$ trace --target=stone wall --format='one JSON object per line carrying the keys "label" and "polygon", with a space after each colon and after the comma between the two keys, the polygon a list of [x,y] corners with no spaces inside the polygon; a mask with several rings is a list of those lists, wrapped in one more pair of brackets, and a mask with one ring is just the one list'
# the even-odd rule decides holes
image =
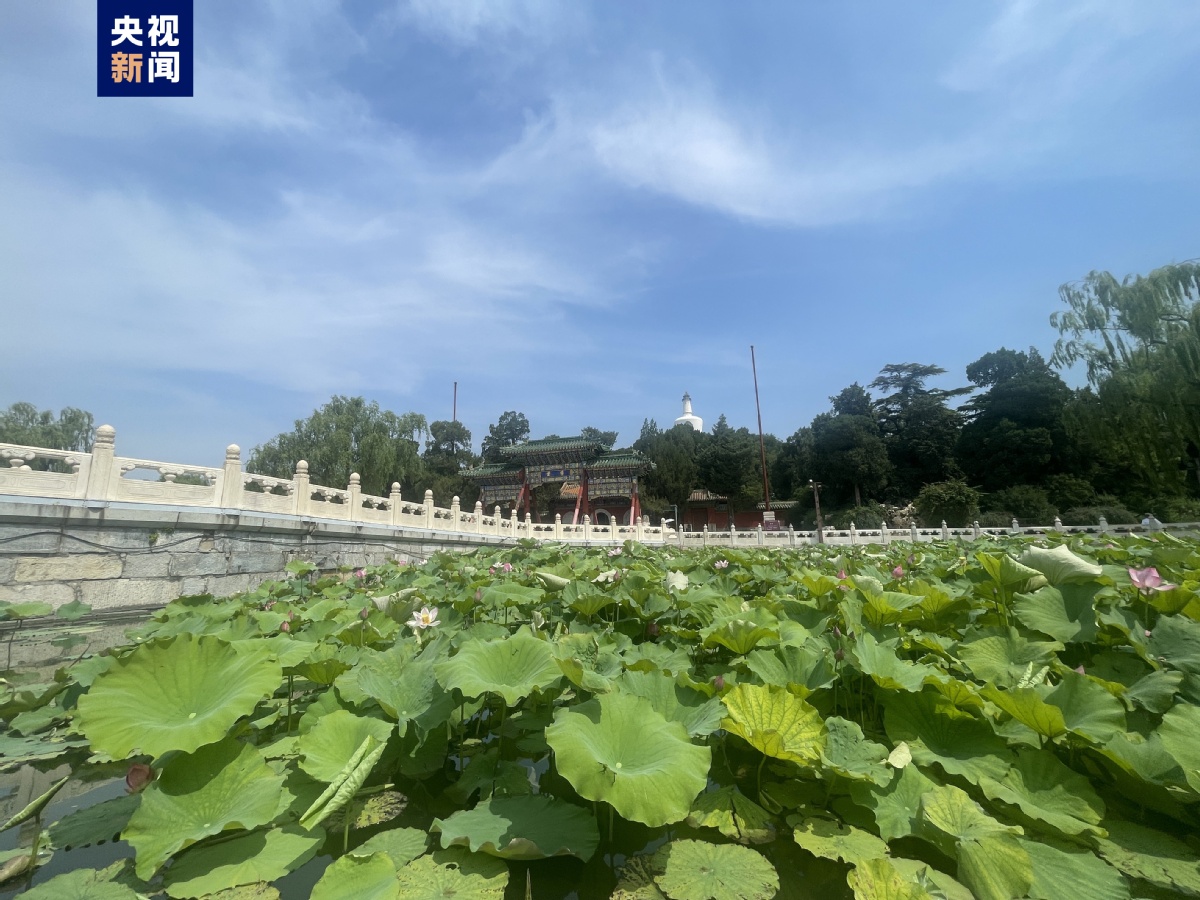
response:
{"label": "stone wall", "polygon": [[512,545],[514,538],[375,526],[268,514],[239,514],[138,504],[89,504],[77,501],[8,498],[0,501],[0,601],[45,601],[57,607],[77,599],[97,609],[161,606],[178,596],[205,593],[221,595],[252,589],[265,580],[287,577],[285,566],[292,560],[306,560],[325,570],[379,564],[391,559],[424,561],[436,550],[467,549],[483,545]]}

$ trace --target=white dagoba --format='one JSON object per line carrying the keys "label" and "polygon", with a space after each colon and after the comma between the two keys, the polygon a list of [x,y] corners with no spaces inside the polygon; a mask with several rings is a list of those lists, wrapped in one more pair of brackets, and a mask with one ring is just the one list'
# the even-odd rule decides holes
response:
{"label": "white dagoba", "polygon": [[691,398],[689,394],[685,392],[683,396],[683,414],[675,420],[675,425],[684,424],[690,425],[696,431],[703,432],[703,420],[699,417],[693,414]]}

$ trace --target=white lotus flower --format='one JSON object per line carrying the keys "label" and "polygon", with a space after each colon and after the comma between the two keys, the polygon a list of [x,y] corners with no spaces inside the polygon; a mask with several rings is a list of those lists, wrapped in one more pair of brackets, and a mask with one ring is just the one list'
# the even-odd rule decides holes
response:
{"label": "white lotus flower", "polygon": [[419,611],[415,611],[412,616],[406,623],[408,626],[417,631],[423,630],[441,624],[438,620],[438,608],[434,608],[422,607]]}

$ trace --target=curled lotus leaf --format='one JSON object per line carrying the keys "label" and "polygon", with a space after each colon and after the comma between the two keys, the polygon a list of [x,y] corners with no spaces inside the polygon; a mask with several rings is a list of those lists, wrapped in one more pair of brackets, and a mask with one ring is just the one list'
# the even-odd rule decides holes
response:
{"label": "curled lotus leaf", "polygon": [[192,753],[175,756],[141,795],[141,800],[122,835],[137,851],[136,871],[139,878],[146,880],[174,853],[206,837],[234,828],[252,829],[271,821],[277,813],[284,777],[273,770],[255,748],[228,738],[218,743],[207,745]]}
{"label": "curled lotus leaf", "polygon": [[467,642],[461,647],[456,655],[437,664],[435,668],[438,680],[448,689],[459,689],[465,696],[476,697],[489,693],[499,694],[508,706],[513,706],[536,691],[543,691],[557,683],[562,675],[549,643],[535,637],[525,629],[510,638]]}
{"label": "curled lotus leaf", "polygon": [[664,872],[655,879],[658,886],[673,900],[772,900],[779,888],[779,877],[771,863],[755,850],[733,844],[715,844],[694,840],[678,840],[664,846],[656,855],[656,863]]}
{"label": "curled lotus leaf", "polygon": [[711,749],[692,745],[682,724],[668,721],[641,697],[617,692],[605,694],[572,709],[559,709],[544,735],[555,754],[557,768],[583,798],[609,802],[622,817],[654,827],[683,820],[690,812],[694,798],[706,787],[711,760]]}
{"label": "curled lotus leaf", "polygon": [[723,726],[730,732],[738,735],[767,756],[802,763],[818,762],[826,741],[826,726],[818,711],[808,703],[781,687],[738,684],[721,698],[728,712]]}
{"label": "curled lotus leaf", "polygon": [[337,709],[320,718],[313,727],[299,738],[298,748],[303,757],[300,767],[315,779],[329,783],[335,780],[366,738],[370,736],[380,743],[385,743],[395,730],[393,725],[380,719],[356,715],[344,709]]}
{"label": "curled lotus leaf", "polygon": [[118,661],[96,679],[90,690],[79,699],[76,723],[94,749],[121,760],[136,750],[156,758],[171,750],[189,752],[222,739],[238,719],[251,713],[260,700],[271,695],[281,683],[281,665],[265,652],[239,651],[223,640],[212,637],[182,634],[170,640],[143,645]]}
{"label": "curled lotus leaf", "polygon": [[1105,810],[1103,802],[1091,786],[1088,779],[1066,766],[1054,754],[1038,751],[1021,751],[1016,762],[1000,781],[982,779],[980,786],[988,798],[1017,806],[1029,817],[1043,822],[1067,836],[1103,832],[1099,825]]}
{"label": "curled lotus leaf", "polygon": [[459,811],[444,819],[435,819],[432,828],[441,832],[442,847],[465,846],[473,852],[482,852],[499,858],[529,860],[564,855],[575,856],[585,861],[591,858],[599,843],[599,833],[593,813],[568,802],[543,795],[528,795],[502,798],[494,797],[470,810]]}
{"label": "curled lotus leaf", "polygon": [[1092,581],[1104,573],[1102,567],[1079,556],[1064,544],[1051,549],[1035,547],[1028,548],[1020,558],[1020,564],[1034,569],[1043,574],[1051,585],[1057,586],[1068,583],[1086,583]]}
{"label": "curled lotus leaf", "polygon": [[723,835],[744,844],[770,842],[775,838],[776,830],[769,812],[757,803],[744,795],[734,784],[703,794],[696,798],[691,812],[687,818],[687,824],[694,828],[709,827],[716,828]]}
{"label": "curled lotus leaf", "polygon": [[661,671],[647,672],[632,671],[624,673],[618,681],[623,691],[640,696],[649,701],[656,711],[669,720],[681,723],[692,737],[711,734],[719,728],[724,714],[723,708],[719,700],[708,697],[700,692],[679,684],[672,678]]}

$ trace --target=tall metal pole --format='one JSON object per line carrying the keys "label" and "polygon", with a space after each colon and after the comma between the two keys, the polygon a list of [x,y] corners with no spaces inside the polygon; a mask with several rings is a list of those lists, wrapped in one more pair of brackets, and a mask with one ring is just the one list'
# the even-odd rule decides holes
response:
{"label": "tall metal pole", "polygon": [[761,418],[761,408],[759,402],[759,394],[757,380],[754,346],[751,344],[752,368],[754,383],[760,447],[760,454],[764,492],[765,510],[770,511],[771,507],[765,451],[765,446]]}
{"label": "tall metal pole", "polygon": [[457,381],[454,382],[453,395],[452,422],[457,422],[457,415],[456,411],[457,407]]}
{"label": "tall metal pole", "polygon": [[819,500],[819,495],[820,483],[810,479],[810,485],[813,489],[816,519],[818,543],[824,543],[823,536],[823,523]]}

